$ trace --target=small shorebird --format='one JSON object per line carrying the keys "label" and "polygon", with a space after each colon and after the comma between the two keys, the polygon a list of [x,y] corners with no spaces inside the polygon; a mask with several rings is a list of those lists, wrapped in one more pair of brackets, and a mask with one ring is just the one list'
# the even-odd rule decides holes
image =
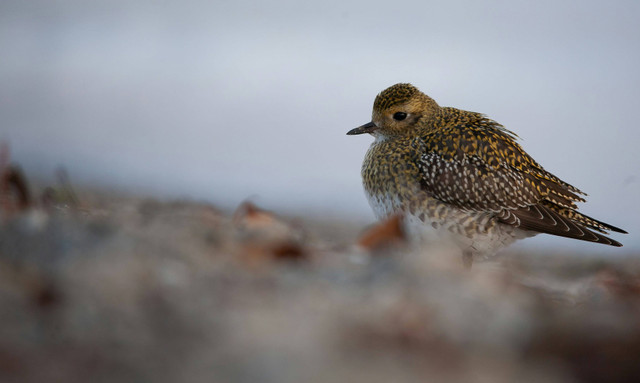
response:
{"label": "small shorebird", "polygon": [[583,192],[548,172],[523,150],[517,142],[515,134],[482,114],[449,107],[441,107],[431,98],[410,84],[396,84],[382,91],[375,99],[371,122],[349,131],[348,135],[368,133],[376,138],[366,154],[362,168],[364,189],[376,216],[381,219],[397,214],[403,214],[405,225],[411,235],[422,240],[448,240],[461,249],[465,265],[470,266],[474,258],[489,256],[518,239],[544,233],[621,247],[620,243],[603,235],[610,231],[627,233],[621,229],[579,213],[575,202],[584,202]]}

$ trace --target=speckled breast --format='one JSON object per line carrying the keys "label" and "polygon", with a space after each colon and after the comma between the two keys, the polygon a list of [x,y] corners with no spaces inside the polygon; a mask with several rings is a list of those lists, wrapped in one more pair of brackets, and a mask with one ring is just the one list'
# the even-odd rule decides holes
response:
{"label": "speckled breast", "polygon": [[427,194],[420,190],[420,175],[415,159],[415,153],[409,140],[385,140],[377,138],[366,153],[362,168],[363,185],[371,207],[378,218],[383,218],[395,212],[408,210],[412,201],[427,198]]}

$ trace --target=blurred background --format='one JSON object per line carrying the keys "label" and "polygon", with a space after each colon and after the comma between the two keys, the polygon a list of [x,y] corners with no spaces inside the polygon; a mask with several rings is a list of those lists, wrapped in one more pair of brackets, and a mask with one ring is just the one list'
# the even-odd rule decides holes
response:
{"label": "blurred background", "polygon": [[640,173],[637,108],[640,97],[640,3],[635,1],[402,1],[386,2],[330,0],[313,3],[294,1],[46,1],[3,0],[0,4],[0,139],[10,142],[13,158],[30,177],[51,178],[58,167],[66,167],[74,183],[164,196],[202,199],[231,210],[247,197],[267,208],[298,215],[321,214],[370,222],[374,220],[361,188],[360,166],[371,137],[346,137],[347,130],[369,121],[375,94],[396,82],[411,82],[441,104],[485,113],[519,135],[524,148],[548,170],[590,194],[583,212],[629,231],[631,235],[614,237],[625,244],[623,250],[547,236],[526,240],[518,246],[556,248],[613,255],[640,249],[639,203]]}

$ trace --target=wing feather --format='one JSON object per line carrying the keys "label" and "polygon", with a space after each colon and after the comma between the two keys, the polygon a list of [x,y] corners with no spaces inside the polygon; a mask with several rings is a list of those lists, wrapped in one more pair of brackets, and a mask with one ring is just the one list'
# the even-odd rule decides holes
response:
{"label": "wing feather", "polygon": [[412,143],[418,153],[422,153],[416,162],[422,176],[422,187],[435,198],[468,211],[492,212],[500,222],[533,231],[619,246],[619,243],[590,230],[595,230],[606,234],[606,230],[625,231],[577,212],[577,202],[584,202],[583,192],[548,172],[527,154],[516,141],[516,135],[481,114],[444,107],[445,112],[436,123],[437,129],[427,129]]}

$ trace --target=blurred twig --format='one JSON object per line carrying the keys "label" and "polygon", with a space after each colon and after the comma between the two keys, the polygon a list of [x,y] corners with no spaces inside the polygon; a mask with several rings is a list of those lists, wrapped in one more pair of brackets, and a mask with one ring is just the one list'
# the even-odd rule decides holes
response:
{"label": "blurred twig", "polygon": [[7,213],[12,213],[16,211],[22,211],[31,207],[32,203],[31,194],[30,195],[28,184],[21,170],[16,166],[10,164],[10,152],[9,145],[5,142],[0,142],[0,197],[2,210]]}
{"label": "blurred twig", "polygon": [[61,187],[68,202],[71,207],[76,208],[79,206],[79,200],[71,184],[69,176],[67,170],[63,167],[61,167],[56,171],[56,175]]}

